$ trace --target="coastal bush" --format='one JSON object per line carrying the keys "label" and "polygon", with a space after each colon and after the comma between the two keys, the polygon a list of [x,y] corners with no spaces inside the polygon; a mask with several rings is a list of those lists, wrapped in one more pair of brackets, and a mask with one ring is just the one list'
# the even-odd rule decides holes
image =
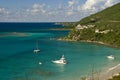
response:
{"label": "coastal bush", "polygon": [[116,76],[113,76],[112,79],[107,79],[110,80],[120,80],[120,75]]}

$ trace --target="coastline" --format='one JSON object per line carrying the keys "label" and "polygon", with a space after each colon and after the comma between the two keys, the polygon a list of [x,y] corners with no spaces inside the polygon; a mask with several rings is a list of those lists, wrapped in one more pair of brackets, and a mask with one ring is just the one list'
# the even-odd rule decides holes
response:
{"label": "coastline", "polygon": [[97,44],[106,46],[118,49],[120,49],[120,47],[111,45],[100,41],[96,41],[84,40],[79,41],[81,42],[85,42]]}
{"label": "coastline", "polygon": [[[99,78],[99,80],[106,80],[111,79],[115,76],[119,76],[120,74],[120,64],[118,64],[110,68],[105,72],[102,72],[100,76],[98,77],[98,75],[95,76],[95,79],[98,79]],[[96,44],[102,45],[114,48],[119,49],[120,49],[119,47],[108,44],[103,42],[97,41],[84,40],[81,40],[77,42],[84,42]],[[77,40],[73,40],[66,38],[67,39],[64,38],[60,38],[57,40],[64,41],[75,41]],[[87,80],[90,80],[88,76]]]}
{"label": "coastline", "polygon": [[[114,66],[110,68],[109,68],[104,72],[96,74],[94,74],[91,76],[86,77],[86,80],[91,80],[91,78],[95,80],[106,80],[113,79],[114,76],[120,76],[120,71],[119,73],[120,69],[120,64],[118,64]],[[92,74],[92,73],[91,72],[91,74]]]}
{"label": "coastline", "polygon": [[111,79],[115,76],[119,76],[120,74],[119,75],[120,71],[120,64],[118,64],[108,69],[107,72],[106,72],[102,74],[101,75],[99,78],[101,80],[106,80]]}
{"label": "coastline", "polygon": [[[118,49],[120,49],[120,47],[111,45],[100,41],[96,41],[86,40],[80,40],[77,42],[84,42],[97,44],[106,46]],[[78,40],[66,39],[68,38],[64,39],[66,38],[60,38],[57,40],[64,41],[76,41]]]}

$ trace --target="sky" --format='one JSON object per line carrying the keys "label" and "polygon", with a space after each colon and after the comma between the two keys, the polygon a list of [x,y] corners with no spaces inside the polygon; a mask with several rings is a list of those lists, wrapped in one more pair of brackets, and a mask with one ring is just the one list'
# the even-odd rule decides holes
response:
{"label": "sky", "polygon": [[71,22],[78,21],[83,18],[90,15],[102,10],[115,4],[120,2],[120,0],[0,0],[0,22]]}

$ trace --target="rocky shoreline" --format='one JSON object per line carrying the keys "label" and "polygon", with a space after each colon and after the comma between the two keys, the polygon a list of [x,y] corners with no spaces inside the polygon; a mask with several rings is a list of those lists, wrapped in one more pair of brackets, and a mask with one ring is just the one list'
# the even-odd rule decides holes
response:
{"label": "rocky shoreline", "polygon": [[[96,44],[103,45],[114,48],[120,49],[120,47],[111,45],[100,41],[96,41],[86,40],[80,40],[77,42],[83,42],[92,43]],[[64,41],[76,41],[78,40],[74,40],[66,38],[60,38],[57,40]]]}

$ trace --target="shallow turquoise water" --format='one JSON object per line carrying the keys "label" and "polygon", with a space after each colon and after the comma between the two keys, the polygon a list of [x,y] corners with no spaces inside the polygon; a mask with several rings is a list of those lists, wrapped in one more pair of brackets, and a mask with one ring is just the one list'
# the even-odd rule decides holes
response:
{"label": "shallow turquoise water", "polygon": [[[0,80],[80,80],[80,77],[87,76],[88,76],[91,74],[91,70],[93,69],[102,72],[106,71],[111,67],[115,65],[119,64],[120,58],[120,54],[119,56],[120,50],[108,47],[101,45],[94,44],[90,43],[78,42],[72,42],[58,41],[54,39],[54,38],[66,35],[67,34],[63,31],[44,31],[42,32],[38,32],[34,33],[26,32],[31,35],[27,36],[21,37],[20,36],[16,37],[17,36],[12,36],[0,37]],[[68,64],[64,65],[60,65],[52,63],[53,62],[50,61],[55,60],[60,58],[62,54],[64,54],[67,60]],[[39,54],[34,54],[33,51],[34,47],[35,49],[36,40],[39,40],[39,47],[41,51]],[[106,57],[107,55],[111,55],[111,54],[115,56],[115,60],[108,60]],[[42,65],[39,64],[39,62],[42,62]]]}

